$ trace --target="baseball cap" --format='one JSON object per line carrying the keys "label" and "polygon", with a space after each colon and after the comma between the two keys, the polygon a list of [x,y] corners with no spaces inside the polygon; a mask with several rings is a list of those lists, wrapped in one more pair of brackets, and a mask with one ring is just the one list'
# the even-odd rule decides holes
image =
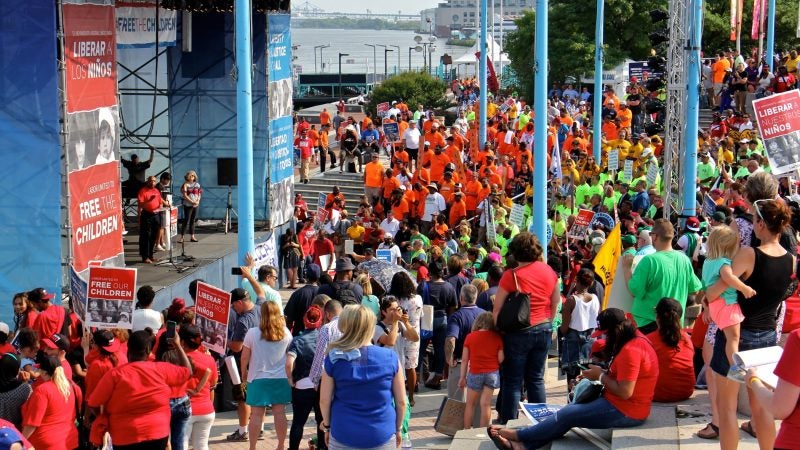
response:
{"label": "baseball cap", "polygon": [[721,211],[717,211],[713,213],[712,218],[714,220],[718,222],[724,222],[726,218],[726,215]]}
{"label": "baseball cap", "polygon": [[0,322],[0,332],[4,333],[7,335],[9,334],[10,330],[9,325],[3,322]]}
{"label": "baseball cap", "polygon": [[622,244],[625,245],[635,245],[636,243],[636,238],[634,235],[628,234],[622,237]]}
{"label": "baseball cap", "polygon": [[248,296],[247,292],[245,289],[241,288],[236,288],[232,290],[231,291],[231,302],[233,302],[241,300],[245,300]]}
{"label": "baseball cap", "polygon": [[686,221],[686,228],[691,231],[699,231],[700,225],[699,219],[698,218],[693,216],[694,217],[689,217]]}
{"label": "baseball cap", "polygon": [[311,279],[315,281],[319,279],[321,275],[321,268],[319,265],[311,263],[306,266],[305,271],[306,277]]}
{"label": "baseball cap", "polygon": [[70,350],[69,349],[69,343],[67,339],[64,335],[58,334],[54,334],[52,337],[43,339],[42,344],[46,347],[52,349],[58,349],[66,351]]}
{"label": "baseball cap", "polygon": [[0,429],[0,449],[9,449],[12,445],[17,444],[23,444],[23,439],[19,431],[9,426],[2,426]]}
{"label": "baseball cap", "polygon": [[45,288],[40,287],[28,292],[28,298],[30,302],[37,303],[41,301],[53,299],[55,296],[55,294],[47,292]]}
{"label": "baseball cap", "polygon": [[115,337],[111,331],[107,330],[97,330],[93,335],[94,344],[106,351],[113,353],[119,351],[120,347],[120,342]]}

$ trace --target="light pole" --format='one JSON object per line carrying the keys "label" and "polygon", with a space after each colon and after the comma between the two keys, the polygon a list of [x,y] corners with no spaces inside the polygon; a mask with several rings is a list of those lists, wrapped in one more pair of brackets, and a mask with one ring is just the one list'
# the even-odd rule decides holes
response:
{"label": "light pole", "polygon": [[388,48],[384,48],[384,82],[388,77],[388,68],[387,57],[388,53],[393,51],[394,50]]}
{"label": "light pole", "polygon": [[398,63],[397,67],[396,72],[398,72],[402,69],[400,69],[401,65],[401,47],[397,45],[389,45],[389,47],[393,47],[397,49]]}
{"label": "light pole", "polygon": [[[422,51],[425,51],[427,47],[427,43],[424,43],[423,40],[422,36],[418,35],[414,36],[414,41],[418,44],[417,47],[422,46]],[[427,61],[426,53],[423,53],[423,70],[425,70],[426,69]]]}
{"label": "light pole", "polygon": [[330,47],[330,43],[326,45],[322,45],[314,46],[314,53],[315,69],[315,73],[319,72],[318,71],[317,62],[317,49],[319,49],[320,57],[320,63],[322,63],[322,49]]}
{"label": "light pole", "polygon": [[373,50],[373,60],[372,65],[373,71],[373,78],[372,82],[374,83],[375,82],[376,74],[376,45],[374,44],[367,44],[365,43],[364,45],[372,48]]}
{"label": "light pole", "polygon": [[413,50],[417,52],[422,52],[423,50],[422,46],[416,45],[418,46],[413,47],[409,47],[408,63],[408,67],[409,73],[412,69],[411,68],[411,51]]}
{"label": "light pole", "polygon": [[345,53],[338,53],[338,87],[340,100],[342,97],[342,81],[341,64],[341,60],[342,56],[349,56],[349,54]]}
{"label": "light pole", "polygon": [[428,61],[429,75],[432,68],[432,54],[435,49],[434,46],[435,41],[436,42],[437,38],[432,34],[431,34],[428,39],[429,40],[428,49]]}

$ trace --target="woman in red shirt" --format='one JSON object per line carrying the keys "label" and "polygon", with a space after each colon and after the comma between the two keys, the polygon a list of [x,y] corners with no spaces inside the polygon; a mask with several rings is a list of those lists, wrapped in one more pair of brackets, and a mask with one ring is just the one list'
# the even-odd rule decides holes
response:
{"label": "woman in red shirt", "polygon": [[598,315],[598,328],[606,333],[606,352],[612,360],[609,371],[604,371],[601,367],[593,365],[582,373],[583,377],[593,380],[598,380],[605,386],[602,397],[587,403],[571,403],[536,425],[519,430],[490,426],[487,431],[497,447],[502,449],[543,447],[567,433],[573,427],[605,429],[633,427],[643,424],[649,415],[658,373],[658,360],[652,346],[646,338],[638,332],[633,322],[626,318],[622,310],[610,307]]}
{"label": "woman in red shirt", "polygon": [[22,328],[33,328],[38,313],[29,300],[26,292],[21,292],[14,295],[13,300],[13,305],[15,316],[15,333]]}
{"label": "woman in red shirt", "polygon": [[187,393],[190,397],[192,414],[187,427],[184,448],[188,448],[189,440],[195,450],[208,450],[208,441],[215,416],[215,412],[213,404],[213,390],[217,383],[217,373],[215,361],[206,351],[202,344],[202,336],[198,327],[194,325],[182,325],[179,332],[183,346],[187,356],[192,363],[194,369],[187,385]]}
{"label": "woman in red shirt", "polygon": [[61,363],[57,357],[46,357],[39,366],[40,374],[39,382],[36,386],[28,402],[23,405],[23,434],[35,448],[53,450],[71,450],[78,447],[78,434],[75,426],[76,408],[82,401],[80,390],[66,378]]}
{"label": "woman in red shirt", "polygon": [[551,344],[552,322],[561,301],[557,275],[543,260],[543,249],[537,238],[529,232],[521,232],[508,244],[508,253],[518,265],[514,270],[507,270],[501,278],[494,302],[493,313],[496,320],[509,294],[519,292],[528,294],[530,299],[530,327],[517,331],[505,332],[504,337],[505,358],[502,371],[500,421],[504,423],[518,417],[518,406],[521,396],[522,381],[525,379],[528,403],[545,403],[544,369],[547,356]]}
{"label": "woman in red shirt", "polygon": [[694,354],[694,347],[689,336],[681,328],[682,307],[675,299],[665,298],[656,305],[656,322],[659,328],[646,336],[653,346],[658,357],[659,367],[659,372],[654,395],[654,401],[667,403],[680,401],[690,398],[694,391],[694,383],[695,379],[693,362]]}
{"label": "woman in red shirt", "polygon": [[169,399],[172,388],[184,385],[191,375],[190,363],[180,344],[180,337],[176,334],[174,342],[180,361],[180,365],[163,362],[153,362],[148,360],[154,344],[154,339],[151,333],[145,330],[133,332],[128,343],[128,357],[129,363],[112,369],[101,380],[87,400],[87,406],[95,411],[102,409],[108,414],[109,428],[115,450],[150,449],[166,449],[170,430],[170,408]]}

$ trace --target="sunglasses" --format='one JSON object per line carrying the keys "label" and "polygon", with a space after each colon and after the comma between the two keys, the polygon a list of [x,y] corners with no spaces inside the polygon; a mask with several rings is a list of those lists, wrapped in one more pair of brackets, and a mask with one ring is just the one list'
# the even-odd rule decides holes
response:
{"label": "sunglasses", "polygon": [[760,203],[764,203],[770,201],[769,199],[761,199],[754,202],[753,201],[753,205],[757,215],[762,222],[764,221],[764,218],[761,212],[759,205]]}

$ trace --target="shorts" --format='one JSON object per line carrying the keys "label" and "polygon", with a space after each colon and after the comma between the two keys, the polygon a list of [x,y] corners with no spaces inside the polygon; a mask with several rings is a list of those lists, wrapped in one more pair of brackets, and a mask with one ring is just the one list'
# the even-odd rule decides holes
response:
{"label": "shorts", "polygon": [[406,341],[403,350],[405,358],[404,359],[404,369],[415,369],[418,367],[420,348],[420,341],[414,342]]}
{"label": "shorts", "polygon": [[475,391],[482,391],[484,387],[488,387],[492,389],[498,389],[500,385],[499,371],[489,372],[476,374],[468,373],[466,377],[466,385],[468,389]]}
{"label": "shorts", "polygon": [[713,89],[714,95],[718,95],[721,94],[724,89],[726,89],[726,85],[723,83],[713,83]]}
{"label": "shorts", "polygon": [[418,148],[416,149],[406,148],[406,150],[409,156],[409,161],[414,160],[418,160],[419,153],[419,149]]}
{"label": "shorts", "polygon": [[738,303],[728,305],[723,299],[717,299],[716,300],[709,302],[709,310],[711,317],[718,328],[723,329],[739,324],[744,320],[744,316]]}
{"label": "shorts", "polygon": [[[773,329],[756,329],[742,328],[740,332],[739,351],[753,350],[772,346],[776,345],[776,331]],[[715,339],[714,348],[710,366],[713,371],[722,376],[727,376],[730,366],[725,349],[726,343],[726,339],[722,330],[718,330]]]}
{"label": "shorts", "polygon": [[292,399],[290,386],[287,379],[283,378],[278,379],[264,378],[262,379],[257,379],[249,383],[247,387],[247,393],[246,404],[250,406],[261,407],[278,404],[290,404]]}

